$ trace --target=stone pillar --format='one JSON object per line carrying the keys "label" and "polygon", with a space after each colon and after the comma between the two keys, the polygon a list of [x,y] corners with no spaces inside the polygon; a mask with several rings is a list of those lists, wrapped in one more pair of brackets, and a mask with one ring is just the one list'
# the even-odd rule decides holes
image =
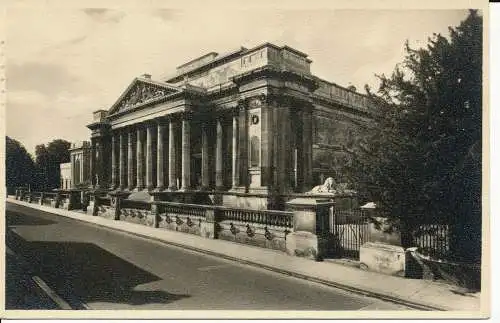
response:
{"label": "stone pillar", "polygon": [[239,139],[238,132],[239,134],[238,120],[239,116],[238,115],[238,110],[236,110],[233,116],[233,121],[232,151],[232,188],[235,189],[240,185],[239,176],[240,176],[239,153]]}
{"label": "stone pillar", "polygon": [[201,173],[202,179],[202,185],[201,189],[203,190],[207,190],[208,189],[210,185],[209,164],[209,155],[208,151],[209,149],[208,144],[209,146],[208,140],[207,127],[206,122],[203,122],[201,126],[202,128],[202,170],[201,168],[202,175]]}
{"label": "stone pillar", "polygon": [[296,191],[300,192],[304,191],[304,162],[303,155],[304,157],[303,133],[303,110],[297,110],[295,117],[295,124],[294,131],[296,142],[295,169],[296,167]]}
{"label": "stone pillar", "polygon": [[169,121],[169,164],[168,162],[169,168],[169,185],[168,189],[172,191],[177,190],[177,186],[176,157],[176,121],[171,118]]}
{"label": "stone pillar", "polygon": [[274,108],[271,104],[269,97],[266,101],[261,110],[261,186],[267,187],[268,191],[273,188],[273,164],[274,144],[275,128],[273,125],[273,112]]}
{"label": "stone pillar", "polygon": [[278,108],[280,113],[279,124],[278,138],[279,142],[277,148],[279,153],[278,160],[278,180],[281,193],[286,193],[289,191],[290,177],[290,166],[289,168],[290,160],[289,155],[291,150],[289,136],[289,121],[290,123],[289,114],[289,106],[281,106]]}
{"label": "stone pillar", "polygon": [[217,119],[217,123],[216,146],[216,189],[218,190],[222,190],[224,186],[223,177],[223,130],[220,117]]}
{"label": "stone pillar", "polygon": [[303,178],[303,190],[308,190],[312,189],[312,132],[312,107],[305,107],[302,114],[303,116],[302,146],[303,151],[302,156]]}
{"label": "stone pillar", "polygon": [[128,132],[128,157],[127,164],[128,184],[128,189],[133,191],[134,187],[134,163],[133,146],[134,142],[133,141],[133,135],[134,129],[130,128]]}
{"label": "stone pillar", "polygon": [[244,187],[248,186],[248,140],[247,117],[246,104],[240,103],[238,107],[239,113],[239,120],[238,124],[239,128],[239,133],[238,137],[239,143],[239,162],[238,160],[239,168],[239,185]]}
{"label": "stone pillar", "polygon": [[146,187],[149,191],[153,189],[153,141],[154,124],[148,124],[147,127],[146,150]]}
{"label": "stone pillar", "polygon": [[105,169],[104,143],[104,139],[103,137],[99,137],[98,146],[98,156],[97,179],[96,178],[97,185],[95,185],[99,188],[103,188],[106,186],[105,182],[104,173]]}
{"label": "stone pillar", "polygon": [[137,165],[137,183],[136,190],[139,191],[144,189],[144,179],[143,175],[144,167],[144,162],[143,143],[143,139],[142,128],[139,126],[137,129],[137,135],[136,133],[137,139],[136,153]]}
{"label": "stone pillar", "polygon": [[112,149],[111,153],[112,163],[112,172],[111,176],[112,176],[111,188],[116,190],[118,186],[117,182],[117,146],[118,146],[117,142],[117,138],[116,134],[112,134]]}
{"label": "stone pillar", "polygon": [[286,209],[293,212],[293,232],[286,236],[286,250],[288,254],[313,259],[319,261],[332,254],[335,238],[330,232],[329,223],[330,208],[335,204],[328,199],[304,198],[296,198],[286,203]]}
{"label": "stone pillar", "polygon": [[[70,155],[71,165],[71,179],[72,183],[75,183],[75,155],[73,154]],[[74,184],[72,184],[72,189],[74,186]]]}
{"label": "stone pillar", "polygon": [[191,187],[191,161],[190,154],[191,156],[190,137],[190,122],[191,114],[187,113],[183,115],[182,126],[182,179],[181,190],[189,190]]}
{"label": "stone pillar", "polygon": [[84,180],[83,175],[83,167],[85,164],[83,160],[83,153],[81,153],[80,156],[80,183],[78,184],[82,184]]}
{"label": "stone pillar", "polygon": [[156,191],[162,191],[165,189],[164,178],[164,145],[165,129],[166,127],[162,120],[158,121],[157,138],[157,184]]}
{"label": "stone pillar", "polygon": [[91,187],[94,187],[95,183],[95,174],[96,162],[95,153],[96,155],[96,150],[95,139],[93,138],[91,138],[91,149],[90,168],[90,181]]}
{"label": "stone pillar", "polygon": [[119,186],[120,190],[124,190],[127,186],[126,185],[127,175],[125,171],[126,169],[127,154],[126,153],[126,139],[127,134],[123,129],[120,133],[119,155],[119,182],[120,182]]}

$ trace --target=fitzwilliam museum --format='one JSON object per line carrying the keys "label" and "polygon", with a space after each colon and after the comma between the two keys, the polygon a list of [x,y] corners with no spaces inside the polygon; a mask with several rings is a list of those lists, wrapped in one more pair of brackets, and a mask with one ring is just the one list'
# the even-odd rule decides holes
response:
{"label": "fitzwilliam museum", "polygon": [[282,209],[286,201],[323,183],[328,177],[341,184],[344,180],[341,168],[349,161],[346,150],[357,134],[368,124],[373,108],[367,97],[356,92],[354,87],[344,87],[312,75],[310,70],[312,61],[307,54],[290,47],[266,43],[250,49],[243,48],[224,54],[212,52],[179,66],[172,75],[156,79],[148,74],[135,77],[112,106],[93,112],[93,122],[87,126],[91,131],[90,141],[74,145],[71,151],[71,187],[86,187],[109,192],[119,192],[132,196],[152,196],[161,201],[176,201],[195,204],[212,204],[258,210]]}

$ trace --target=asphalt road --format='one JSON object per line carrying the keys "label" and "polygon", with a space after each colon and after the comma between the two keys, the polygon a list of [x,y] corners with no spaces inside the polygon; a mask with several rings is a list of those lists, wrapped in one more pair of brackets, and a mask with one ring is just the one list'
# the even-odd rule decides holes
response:
{"label": "asphalt road", "polygon": [[[38,275],[51,288],[74,308],[107,309],[213,310],[409,310],[405,307],[359,295],[250,266],[190,251],[63,217],[21,206],[7,203],[6,220],[7,246],[28,261],[34,274]],[[11,276],[26,274],[17,271],[26,271],[20,266],[12,265],[12,257],[6,257],[6,264]],[[20,290],[6,288],[7,304],[15,304]]]}

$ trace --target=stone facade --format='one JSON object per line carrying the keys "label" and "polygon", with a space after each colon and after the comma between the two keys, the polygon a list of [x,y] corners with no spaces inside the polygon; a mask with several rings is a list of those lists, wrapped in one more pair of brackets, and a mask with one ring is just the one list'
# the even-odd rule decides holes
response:
{"label": "stone facade", "polygon": [[333,176],[341,182],[340,168],[346,157],[345,149],[370,118],[371,105],[366,97],[354,91],[320,79],[310,73],[311,60],[303,53],[287,46],[280,47],[267,43],[251,49],[241,48],[227,54],[210,53],[178,67],[174,75],[156,80],[147,74],[137,77],[109,109],[94,112],[93,122],[87,126],[92,130],[90,150],[90,185],[99,189],[123,191],[145,191],[158,194],[169,200],[168,193],[208,192],[214,203],[260,209],[278,208],[274,197],[307,191],[322,181],[321,176]]}
{"label": "stone facade", "polygon": [[61,163],[60,166],[60,188],[66,190],[71,188],[72,184],[71,171],[72,173],[71,164],[72,163]]}
{"label": "stone facade", "polygon": [[71,182],[71,188],[75,188],[88,187],[90,184],[90,167],[91,151],[90,142],[86,141],[72,143],[70,150]]}

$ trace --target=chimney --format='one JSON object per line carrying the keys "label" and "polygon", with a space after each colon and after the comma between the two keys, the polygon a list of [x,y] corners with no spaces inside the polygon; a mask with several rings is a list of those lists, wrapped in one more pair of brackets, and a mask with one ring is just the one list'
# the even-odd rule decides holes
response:
{"label": "chimney", "polygon": [[140,77],[147,79],[151,79],[151,74],[144,74]]}

